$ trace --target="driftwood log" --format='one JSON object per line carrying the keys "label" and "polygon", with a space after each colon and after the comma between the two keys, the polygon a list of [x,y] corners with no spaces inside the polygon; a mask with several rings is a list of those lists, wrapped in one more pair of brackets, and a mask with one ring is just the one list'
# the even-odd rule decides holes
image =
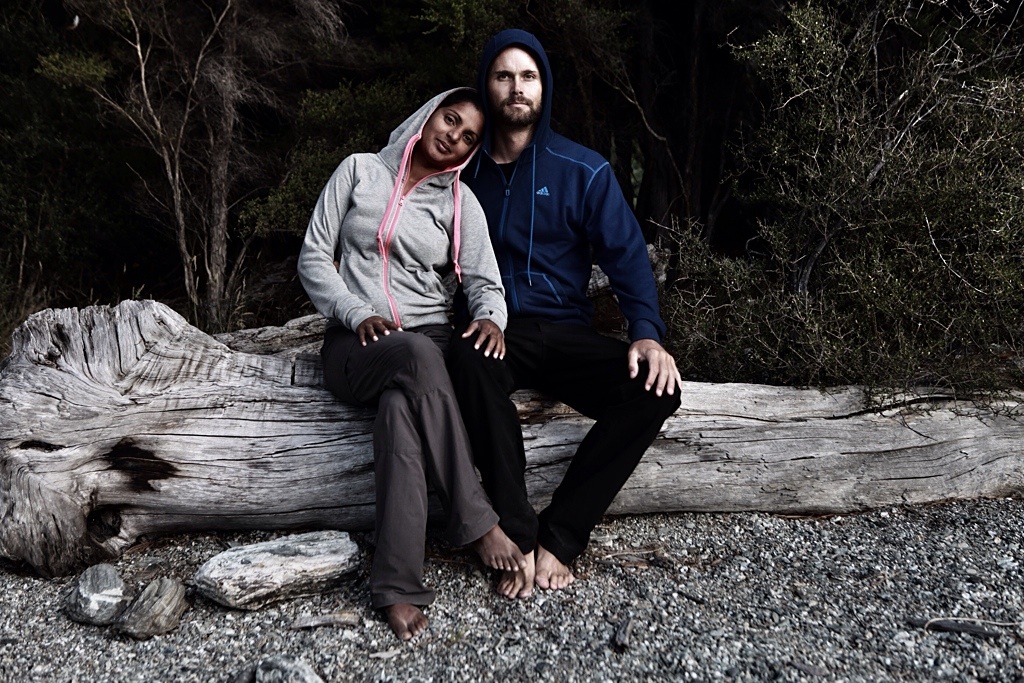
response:
{"label": "driftwood log", "polygon": [[[323,324],[312,316],[281,326],[212,337],[200,332],[166,306],[150,301],[126,301],[117,306],[42,311],[30,317],[14,334],[12,355],[0,367],[0,558],[28,564],[43,575],[64,575],[88,564],[117,557],[141,536],[203,530],[278,529],[367,529],[373,524],[371,411],[342,405],[320,386],[319,345]],[[1022,491],[1024,427],[1019,400],[980,407],[939,394],[899,399],[884,409],[866,409],[862,391],[855,387],[825,390],[753,385],[686,383],[681,408],[672,416],[609,512],[613,514],[682,511],[759,511],[796,514],[847,513],[886,506],[952,499],[1005,496]],[[550,496],[590,421],[560,405],[520,391],[518,395],[528,456],[527,484],[533,503],[541,507]]]}

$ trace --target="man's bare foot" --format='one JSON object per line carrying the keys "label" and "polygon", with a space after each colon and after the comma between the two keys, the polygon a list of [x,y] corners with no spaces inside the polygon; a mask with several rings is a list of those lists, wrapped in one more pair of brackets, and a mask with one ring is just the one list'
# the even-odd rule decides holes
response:
{"label": "man's bare foot", "polygon": [[407,641],[424,631],[428,624],[428,620],[419,607],[406,603],[399,603],[384,607],[389,626],[398,638]]}
{"label": "man's bare foot", "polygon": [[557,590],[565,588],[576,579],[567,566],[561,562],[558,558],[538,544],[536,564],[536,585],[543,589],[550,589]]}
{"label": "man's bare foot", "polygon": [[525,554],[526,566],[520,570],[504,572],[497,585],[497,592],[510,599],[530,597],[533,593],[535,572],[535,552]]}
{"label": "man's bare foot", "polygon": [[526,569],[527,560],[517,546],[503,531],[500,526],[496,525],[472,544],[482,561],[489,567],[509,572]]}

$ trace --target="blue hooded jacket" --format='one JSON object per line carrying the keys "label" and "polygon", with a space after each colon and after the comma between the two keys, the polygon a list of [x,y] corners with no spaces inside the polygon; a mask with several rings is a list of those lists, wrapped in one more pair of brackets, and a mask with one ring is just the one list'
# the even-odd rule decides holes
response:
{"label": "blue hooded jacket", "polygon": [[517,46],[533,55],[540,70],[543,89],[541,115],[532,141],[519,156],[509,180],[490,155],[493,143],[492,117],[487,117],[482,146],[461,177],[476,195],[484,209],[504,288],[510,316],[537,316],[556,322],[591,325],[594,307],[586,294],[594,260],[608,277],[628,326],[629,340],[652,339],[661,342],[667,328],[659,313],[656,286],[641,229],[607,161],[599,154],[550,130],[552,75],[547,55],[537,38],[524,30],[508,29],[496,34],[483,49],[478,76],[478,90],[487,94],[487,77],[491,63],[506,47]]}

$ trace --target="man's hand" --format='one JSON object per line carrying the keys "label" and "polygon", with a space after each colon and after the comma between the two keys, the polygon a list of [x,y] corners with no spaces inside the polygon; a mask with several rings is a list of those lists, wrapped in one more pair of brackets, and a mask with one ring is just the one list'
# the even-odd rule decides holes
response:
{"label": "man's hand", "polygon": [[682,391],[682,380],[674,359],[659,343],[652,339],[641,339],[632,343],[627,354],[630,378],[636,378],[639,372],[639,361],[646,361],[649,369],[644,388],[649,391],[653,387],[658,397],[667,392],[671,396],[677,387]]}
{"label": "man's hand", "polygon": [[362,346],[366,346],[368,339],[375,342],[379,339],[378,335],[387,335],[393,330],[401,330],[394,323],[379,316],[372,316],[360,322],[355,331]]}
{"label": "man's hand", "polygon": [[503,359],[505,355],[505,343],[502,331],[495,323],[487,319],[479,319],[471,322],[461,336],[464,340],[476,334],[477,336],[474,346],[477,349],[484,348],[484,357],[492,357],[496,359]]}

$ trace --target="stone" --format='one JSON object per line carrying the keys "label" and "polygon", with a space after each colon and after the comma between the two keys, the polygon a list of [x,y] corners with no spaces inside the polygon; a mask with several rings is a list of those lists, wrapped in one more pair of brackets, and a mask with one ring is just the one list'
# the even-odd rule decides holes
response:
{"label": "stone", "polygon": [[193,578],[193,584],[204,597],[225,606],[238,609],[253,610],[281,600],[318,593],[335,586],[358,567],[361,559],[361,550],[345,531],[318,531],[286,536],[270,541],[231,548],[215,556],[202,565]]}
{"label": "stone", "polygon": [[124,583],[116,569],[110,564],[102,563],[90,567],[84,571],[72,585],[65,597],[64,612],[71,619],[76,622],[103,626],[111,624],[121,615],[128,603]]}
{"label": "stone", "polygon": [[175,579],[167,577],[161,577],[149,583],[140,595],[129,605],[114,625],[117,630],[138,640],[144,640],[171,631],[179,625],[181,617],[189,607],[186,597],[186,590],[183,584]]}
{"label": "stone", "polygon": [[230,683],[323,683],[323,680],[308,663],[301,659],[287,655],[274,655],[263,659],[258,662],[245,667],[230,679]]}

